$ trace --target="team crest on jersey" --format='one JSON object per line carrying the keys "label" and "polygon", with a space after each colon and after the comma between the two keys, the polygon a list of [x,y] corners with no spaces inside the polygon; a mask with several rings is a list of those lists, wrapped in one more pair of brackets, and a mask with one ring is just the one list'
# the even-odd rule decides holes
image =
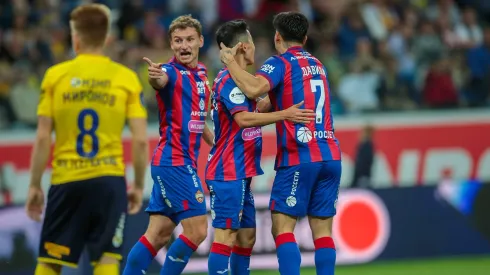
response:
{"label": "team crest on jersey", "polygon": [[199,104],[200,109],[202,112],[205,108],[205,103],[203,99],[204,98],[201,98]]}
{"label": "team crest on jersey", "polygon": [[200,203],[203,203],[204,201],[204,195],[199,189],[195,194],[195,196],[196,200]]}

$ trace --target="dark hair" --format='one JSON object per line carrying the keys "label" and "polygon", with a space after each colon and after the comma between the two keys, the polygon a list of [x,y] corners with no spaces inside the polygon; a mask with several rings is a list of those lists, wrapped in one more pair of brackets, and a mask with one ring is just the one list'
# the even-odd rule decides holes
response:
{"label": "dark hair", "polygon": [[216,32],[216,41],[219,47],[221,42],[227,47],[232,47],[236,45],[239,41],[242,36],[247,36],[248,27],[247,23],[243,20],[233,20],[225,23],[220,26]]}
{"label": "dark hair", "polygon": [[282,37],[286,42],[294,42],[303,43],[308,31],[309,25],[308,19],[302,14],[298,12],[283,12],[278,14],[274,17],[273,24],[275,29]]}

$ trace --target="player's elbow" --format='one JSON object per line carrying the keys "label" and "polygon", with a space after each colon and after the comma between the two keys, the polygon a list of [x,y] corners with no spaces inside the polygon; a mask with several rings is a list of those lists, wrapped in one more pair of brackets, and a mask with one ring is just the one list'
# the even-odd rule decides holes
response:
{"label": "player's elbow", "polygon": [[133,147],[136,151],[141,152],[145,152],[147,151],[149,146],[148,141],[146,138],[147,137],[134,137],[132,140]]}

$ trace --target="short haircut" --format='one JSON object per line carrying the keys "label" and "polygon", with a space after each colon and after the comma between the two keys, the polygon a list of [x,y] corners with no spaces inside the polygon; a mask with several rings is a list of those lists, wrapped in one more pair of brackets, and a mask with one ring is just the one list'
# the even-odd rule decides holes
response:
{"label": "short haircut", "polygon": [[182,15],[173,20],[170,25],[169,30],[169,37],[171,37],[174,31],[180,29],[190,28],[194,28],[200,37],[202,34],[202,27],[201,23],[190,15]]}
{"label": "short haircut", "polygon": [[302,14],[298,12],[283,12],[278,14],[274,18],[273,25],[275,29],[282,37],[286,42],[292,42],[303,43],[308,31],[309,25],[308,19]]}
{"label": "short haircut", "polygon": [[89,47],[100,47],[104,46],[110,27],[110,10],[107,6],[100,4],[89,4],[85,5],[82,5],[76,8],[71,12],[70,19],[70,24],[73,30],[80,38],[83,45]]}
{"label": "short haircut", "polygon": [[242,37],[246,37],[248,42],[248,27],[247,23],[243,20],[232,20],[234,21],[229,21],[221,25],[218,29],[216,33],[216,41],[219,47],[222,42],[226,47],[231,47],[235,46],[239,42],[245,42]]}

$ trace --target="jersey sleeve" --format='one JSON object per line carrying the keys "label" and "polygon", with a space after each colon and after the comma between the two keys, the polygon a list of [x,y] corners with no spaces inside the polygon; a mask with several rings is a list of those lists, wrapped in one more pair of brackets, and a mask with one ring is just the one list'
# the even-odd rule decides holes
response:
{"label": "jersey sleeve", "polygon": [[128,76],[124,81],[127,81],[126,86],[129,91],[127,107],[127,118],[147,118],[147,113],[144,102],[144,98],[143,89],[141,84],[136,74],[132,72]]}
{"label": "jersey sleeve", "polygon": [[176,76],[175,67],[169,64],[163,64],[161,67],[162,71],[166,74],[169,80],[169,82],[174,82],[176,80]]}
{"label": "jersey sleeve", "polygon": [[225,84],[220,92],[220,101],[225,105],[229,112],[233,115],[239,112],[245,111],[249,111],[249,101],[240,89],[234,84]]}
{"label": "jersey sleeve", "polygon": [[270,89],[272,90],[278,86],[282,81],[284,76],[284,65],[282,61],[278,58],[276,57],[270,57],[262,66],[258,72],[257,71],[256,75],[265,77],[268,81],[270,85]]}
{"label": "jersey sleeve", "polygon": [[53,83],[55,83],[55,78],[56,76],[52,69],[48,69],[46,72],[41,84],[40,99],[37,111],[37,115],[40,116],[53,117]]}

